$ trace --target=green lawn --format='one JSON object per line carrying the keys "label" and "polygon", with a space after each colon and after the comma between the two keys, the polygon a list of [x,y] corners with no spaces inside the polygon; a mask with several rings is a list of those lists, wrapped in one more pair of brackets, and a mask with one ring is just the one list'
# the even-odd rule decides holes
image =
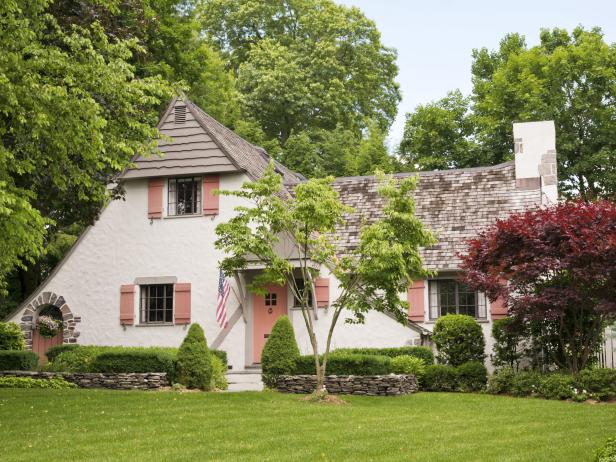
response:
{"label": "green lawn", "polygon": [[301,401],[301,397],[270,392],[220,394],[157,392],[125,392],[81,390],[27,390],[0,389],[0,458],[3,462],[68,460],[99,461],[268,461],[272,460],[435,461],[592,461],[592,452],[610,436],[616,435],[616,405],[594,405],[481,395],[425,393],[396,398],[347,397],[349,405],[337,406],[313,404]]}

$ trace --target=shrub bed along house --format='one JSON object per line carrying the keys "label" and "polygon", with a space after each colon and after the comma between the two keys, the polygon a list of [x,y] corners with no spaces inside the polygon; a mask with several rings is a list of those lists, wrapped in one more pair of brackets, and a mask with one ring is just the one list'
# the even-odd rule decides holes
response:
{"label": "shrub bed along house", "polygon": [[454,391],[467,392],[474,392],[484,390],[487,380],[487,370],[482,363],[475,361],[470,361],[457,367],[441,364],[434,365],[426,367],[424,375],[421,381],[422,389],[429,391],[445,391],[450,392]]}
{"label": "shrub bed along house", "polygon": [[20,370],[27,371],[35,369],[38,364],[38,357],[34,352],[25,350],[0,350],[0,370]]}
{"label": "shrub bed along house", "polygon": [[584,370],[578,376],[557,372],[545,374],[534,371],[525,371],[516,373],[510,368],[503,368],[496,371],[489,379],[487,391],[493,394],[506,394],[523,397],[533,396],[547,399],[583,401],[590,399],[605,401],[616,399],[616,370],[610,369],[592,369]]}

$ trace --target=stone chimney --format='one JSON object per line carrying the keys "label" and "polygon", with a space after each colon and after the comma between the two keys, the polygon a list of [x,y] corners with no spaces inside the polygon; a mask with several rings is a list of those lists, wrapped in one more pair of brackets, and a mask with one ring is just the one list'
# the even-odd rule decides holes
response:
{"label": "stone chimney", "polygon": [[518,189],[541,189],[541,201],[543,205],[556,204],[558,198],[557,185],[557,171],[555,137],[555,127],[553,121],[540,121],[536,122],[514,123],[513,128],[516,178],[516,185]]}

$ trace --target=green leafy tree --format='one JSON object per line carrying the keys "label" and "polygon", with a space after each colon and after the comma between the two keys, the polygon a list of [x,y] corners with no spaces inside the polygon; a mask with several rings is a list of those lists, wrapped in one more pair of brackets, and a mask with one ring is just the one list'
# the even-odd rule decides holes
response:
{"label": "green leafy tree", "polygon": [[[237,75],[244,116],[258,122],[267,140],[276,140],[282,149],[292,136],[308,130],[310,138],[318,136],[317,131],[351,130],[359,140],[368,120],[372,120],[383,131],[387,130],[396,115],[400,94],[395,78],[397,74],[396,51],[383,46],[375,23],[366,18],[360,10],[339,5],[330,0],[296,0],[265,2],[257,0],[204,0],[197,7],[204,31],[219,48]],[[325,173],[336,174],[332,169]],[[323,150],[328,154],[335,150]]]}
{"label": "green leafy tree", "polygon": [[359,144],[357,156],[352,158],[357,163],[346,169],[357,175],[365,175],[372,174],[378,170],[388,173],[392,173],[394,169],[394,159],[389,153],[385,143],[386,133],[379,129],[375,122],[370,122],[367,131],[366,135]]}
{"label": "green leafy tree", "polygon": [[282,316],[276,322],[267,340],[262,352],[261,359],[261,363],[263,374],[263,382],[269,387],[275,387],[278,376],[285,375],[290,375],[294,373],[296,366],[296,362],[300,355],[295,336],[292,324],[287,316]]}
{"label": "green leafy tree", "polygon": [[[470,141],[478,143],[468,157],[457,160],[453,166],[466,167],[487,163],[492,164],[511,158],[513,145],[511,126],[514,121],[554,120],[556,125],[560,188],[563,193],[569,196],[581,195],[585,199],[600,197],[616,198],[616,141],[613,134],[616,130],[616,46],[607,44],[600,29],[586,30],[579,26],[570,33],[563,29],[541,30],[539,45],[529,48],[520,34],[508,34],[501,42],[498,50],[490,51],[484,48],[473,51],[472,79],[473,83],[470,112],[465,120],[472,126],[455,137],[459,123],[449,123],[445,114],[436,109],[442,102],[422,107],[407,117],[407,129],[400,148],[401,153],[412,158],[414,153],[427,153],[428,160],[419,161],[419,169],[424,165],[449,165],[451,150],[463,152]],[[425,133],[433,133],[431,138],[424,137]],[[443,151],[430,150],[431,145]]]}
{"label": "green leafy tree", "polygon": [[75,25],[68,32],[62,29],[55,18],[48,13],[49,2],[45,0],[32,1],[10,0],[0,5],[0,43],[4,52],[0,55],[0,200],[0,227],[3,237],[0,247],[0,287],[5,290],[8,274],[17,269],[25,270],[43,254],[47,238],[64,224],[93,220],[106,202],[120,193],[106,188],[117,174],[127,166],[135,153],[146,155],[155,153],[157,109],[171,94],[171,87],[159,77],[135,78],[135,68],[129,62],[134,53],[142,49],[134,40],[110,40],[97,21],[87,28]]}
{"label": "green leafy tree", "polygon": [[177,376],[176,381],[190,388],[196,388],[204,390],[209,390],[212,385],[213,368],[212,363],[211,354],[208,348],[203,330],[199,324],[192,323],[186,336],[178,351],[176,370]]}
{"label": "green leafy tree", "polygon": [[25,350],[25,342],[22,330],[15,322],[0,322],[0,350]]}
{"label": "green leafy tree", "polygon": [[405,169],[410,170],[438,170],[452,168],[469,167],[501,162],[503,158],[483,158],[479,154],[474,136],[475,127],[470,112],[470,99],[463,96],[459,90],[455,90],[436,102],[418,106],[413,113],[407,114],[403,137],[399,147],[399,155]]}
{"label": "green leafy tree", "polygon": [[[280,178],[271,164],[262,178],[254,182],[246,182],[239,191],[222,191],[221,194],[235,196],[248,201],[253,205],[237,207],[235,216],[227,222],[218,225],[216,247],[227,255],[221,262],[222,269],[228,274],[245,269],[248,264],[247,256],[252,255],[264,266],[264,270],[253,279],[249,288],[258,293],[264,293],[267,284],[287,284],[298,301],[313,351],[317,380],[317,392],[324,391],[324,380],[333,333],[341,315],[348,314],[348,322],[363,322],[368,311],[391,312],[401,323],[406,321],[405,309],[409,307],[400,297],[414,277],[427,277],[429,272],[422,266],[419,248],[431,245],[436,241],[414,214],[415,208],[412,195],[418,180],[414,177],[398,181],[381,178],[379,192],[384,201],[383,218],[362,226],[358,247],[345,256],[338,255],[335,234],[336,227],[343,224],[349,208],[343,205],[332,185],[333,178],[313,179],[297,185],[291,197],[283,191]],[[315,328],[315,300],[308,294],[315,293],[314,284],[319,272],[315,267],[327,268],[341,284],[338,298],[331,303],[332,315],[322,358]],[[294,268],[290,261],[275,251],[281,241],[294,245],[299,268]],[[304,282],[303,286],[297,285],[298,272]]]}

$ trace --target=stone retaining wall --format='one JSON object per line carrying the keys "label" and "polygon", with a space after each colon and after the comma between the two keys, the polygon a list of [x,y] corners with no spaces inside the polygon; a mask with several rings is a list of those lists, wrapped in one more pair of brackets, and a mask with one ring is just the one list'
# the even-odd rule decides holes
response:
{"label": "stone retaining wall", "polygon": [[[418,391],[418,386],[417,381],[414,375],[392,375],[350,376],[341,376],[331,375],[326,377],[326,388],[329,393],[336,394],[368,395],[373,396],[379,395],[386,396],[408,394]],[[297,375],[295,376],[282,376],[278,378],[276,387],[280,392],[291,393],[310,393],[314,391],[316,386],[316,375]]]}
{"label": "stone retaining wall", "polygon": [[121,390],[150,390],[157,389],[168,386],[169,384],[165,373],[77,373],[14,371],[0,371],[0,376],[28,377],[34,379],[47,379],[53,377],[62,377],[67,381],[73,383],[82,388],[103,388]]}

